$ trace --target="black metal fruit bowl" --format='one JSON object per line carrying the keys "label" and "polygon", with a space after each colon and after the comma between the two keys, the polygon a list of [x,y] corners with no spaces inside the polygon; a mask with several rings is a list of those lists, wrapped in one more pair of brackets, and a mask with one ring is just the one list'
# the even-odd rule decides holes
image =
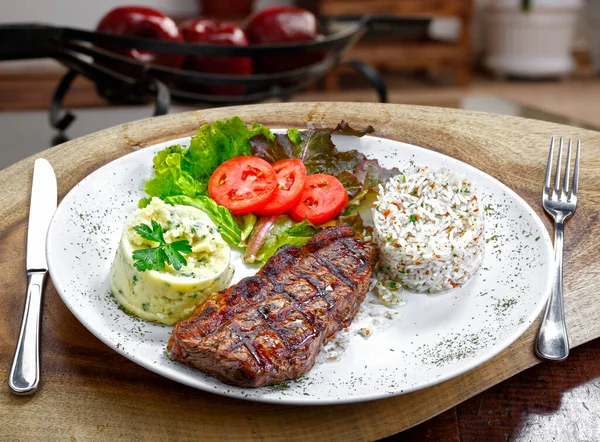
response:
{"label": "black metal fruit bowl", "polygon": [[[51,109],[51,122],[57,129],[64,130],[74,118],[71,114],[60,116],[63,99],[76,75],[81,75],[94,82],[100,95],[111,101],[123,104],[155,102],[155,115],[165,114],[171,101],[190,104],[236,105],[258,102],[273,98],[287,100],[296,92],[313,83],[342,62],[342,55],[357,42],[372,26],[396,19],[389,16],[369,15],[352,20],[340,18],[323,22],[325,37],[319,41],[265,45],[252,45],[244,47],[172,42],[144,38],[113,35],[77,29],[34,24],[0,25],[0,60],[54,58],[69,69],[57,87]],[[140,62],[104,49],[108,47],[126,49],[131,48],[155,52],[208,57],[249,57],[253,59],[318,55],[310,58],[315,62],[301,68],[283,72],[242,76],[203,73],[181,69],[174,69]],[[377,71],[359,60],[347,60],[343,62],[361,73],[377,91],[381,102],[387,101],[386,88]],[[244,92],[238,95],[213,95],[194,92],[201,85],[212,85],[240,87]]]}

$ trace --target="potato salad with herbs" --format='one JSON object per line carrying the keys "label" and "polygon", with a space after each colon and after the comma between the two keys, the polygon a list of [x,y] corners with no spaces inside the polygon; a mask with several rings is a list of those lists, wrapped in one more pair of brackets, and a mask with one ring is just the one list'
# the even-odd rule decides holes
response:
{"label": "potato salad with herbs", "polygon": [[217,227],[206,213],[192,206],[166,204],[158,198],[153,198],[147,206],[137,210],[127,219],[111,272],[111,289],[115,298],[125,310],[143,319],[171,325],[190,316],[196,308],[207,300],[211,295],[228,286],[233,272],[230,263],[230,247],[223,239]]}

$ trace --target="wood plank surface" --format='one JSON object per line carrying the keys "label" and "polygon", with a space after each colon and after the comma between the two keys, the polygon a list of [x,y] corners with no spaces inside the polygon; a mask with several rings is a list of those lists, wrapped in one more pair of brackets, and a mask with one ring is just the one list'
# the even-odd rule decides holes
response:
{"label": "wood plank surface", "polygon": [[568,360],[562,363],[544,362],[533,367],[433,418],[385,441],[422,442],[426,441],[439,442],[451,441],[456,442],[502,441],[511,442],[548,441],[599,441],[600,435],[600,338],[572,349]]}
{"label": "wood plank surface", "polygon": [[[537,323],[503,353],[466,374],[436,386],[410,394],[367,403],[320,407],[279,406],[234,400],[190,389],[143,369],[108,348],[87,331],[66,308],[50,283],[45,292],[42,332],[42,382],[40,390],[32,397],[15,397],[5,387],[0,393],[0,440],[57,440],[218,440],[374,440],[402,431],[451,407],[539,362],[532,350]],[[195,133],[200,124],[235,115],[274,127],[335,126],[342,118],[357,126],[372,124],[377,130],[375,135],[419,145],[460,159],[501,180],[526,200],[550,227],[549,219],[544,216],[539,203],[549,140],[552,135],[580,138],[583,144],[579,205],[576,216],[566,225],[565,287],[567,320],[572,347],[600,336],[600,306],[596,292],[600,284],[599,231],[600,193],[596,185],[600,166],[600,133],[544,122],[513,117],[439,108],[358,103],[285,103],[214,109],[174,115],[122,125],[65,143],[42,153],[55,167],[59,184],[59,198],[90,172],[139,146],[143,147]],[[0,271],[2,275],[0,342],[0,381],[5,382],[16,341],[25,294],[25,241],[33,156],[0,172]]]}

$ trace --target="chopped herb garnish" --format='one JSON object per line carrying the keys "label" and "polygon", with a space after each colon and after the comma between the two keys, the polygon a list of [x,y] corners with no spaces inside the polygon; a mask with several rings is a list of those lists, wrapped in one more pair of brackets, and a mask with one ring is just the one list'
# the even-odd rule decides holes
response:
{"label": "chopped herb garnish", "polygon": [[495,234],[496,235],[493,235],[489,238],[486,239],[486,243],[489,243],[489,241],[494,240],[495,240],[500,236]]}
{"label": "chopped herb garnish", "polygon": [[539,236],[535,238],[535,241],[538,241],[540,238],[540,236]]}
{"label": "chopped herb garnish", "polygon": [[133,253],[134,265],[139,271],[154,270],[160,271],[165,268],[165,263],[173,266],[176,270],[180,270],[182,266],[188,264],[183,254],[189,254],[192,250],[191,246],[187,240],[178,241],[171,243],[167,243],[164,239],[162,226],[153,219],[151,225],[141,224],[134,227],[134,229],[142,238],[159,243],[158,247],[135,250]]}
{"label": "chopped herb garnish", "polygon": [[412,223],[416,223],[417,219],[416,218],[412,213],[409,217],[409,218]]}

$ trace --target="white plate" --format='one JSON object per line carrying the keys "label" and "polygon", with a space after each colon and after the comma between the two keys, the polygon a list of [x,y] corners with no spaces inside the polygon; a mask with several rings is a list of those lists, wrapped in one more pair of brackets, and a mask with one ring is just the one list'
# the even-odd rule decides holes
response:
{"label": "white plate", "polygon": [[[550,291],[552,243],[540,219],[524,201],[502,183],[473,167],[446,156],[415,146],[375,137],[358,138],[335,136],[334,141],[341,150],[357,148],[368,156],[379,159],[385,166],[405,169],[415,164],[451,168],[468,176],[485,204],[495,209],[487,213],[486,238],[497,237],[487,242],[482,268],[465,286],[442,294],[430,295],[405,293],[405,305],[391,310],[375,302],[371,293],[348,331],[338,333],[337,343],[345,343],[336,360],[327,359],[336,353],[335,349],[322,352],[315,367],[303,378],[274,387],[246,389],[227,386],[200,371],[170,360],[165,351],[171,328],[138,320],[123,313],[109,293],[109,272],[125,219],[136,207],[143,194],[143,184],[152,174],[152,157],[158,150],[176,143],[189,145],[189,137],[143,149],[118,159],[94,172],[73,188],[61,203],[51,224],[48,236],[48,261],[53,282],[66,305],[86,328],[106,344],[129,359],[159,374],[192,387],[223,395],[257,401],[296,404],[321,404],[365,401],[406,393],[436,384],[468,371],[499,353],[517,339],[538,316]],[[257,268],[243,264],[238,253],[234,252],[235,275],[233,282],[256,272]],[[362,328],[368,329],[371,335],[366,339],[357,331]]]}

